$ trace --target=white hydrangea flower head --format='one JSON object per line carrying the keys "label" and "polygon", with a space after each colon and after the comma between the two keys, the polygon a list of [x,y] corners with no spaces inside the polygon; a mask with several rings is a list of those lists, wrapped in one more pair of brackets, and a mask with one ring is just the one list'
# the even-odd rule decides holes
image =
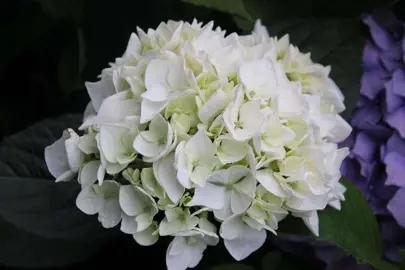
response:
{"label": "white hydrangea flower head", "polygon": [[157,28],[144,31],[139,28],[131,35],[125,53],[101,73],[99,81],[85,83],[91,100],[85,111],[79,135],[70,129],[64,132],[61,139],[45,149],[45,158],[51,174],[59,181],[69,181],[76,177],[82,188],[76,202],[79,209],[89,215],[97,214],[103,227],[110,228],[119,225],[123,233],[132,234],[135,241],[144,246],[154,245],[160,237],[174,237],[167,250],[166,261],[169,270],[182,270],[195,267],[201,260],[206,247],[217,244],[222,238],[229,253],[237,260],[242,260],[264,244],[268,232],[277,233],[279,222],[289,215],[298,216],[315,235],[319,234],[318,212],[330,206],[340,210],[346,188],[340,183],[340,166],[349,151],[336,145],[350,134],[351,128],[339,114],[344,110],[344,96],[329,76],[330,68],[313,62],[309,54],[303,54],[289,40],[288,34],[282,38],[270,37],[265,27],[258,20],[252,34],[243,36],[233,33],[228,35],[212,22],[205,25],[194,20],[193,22],[171,21],[161,23]]}

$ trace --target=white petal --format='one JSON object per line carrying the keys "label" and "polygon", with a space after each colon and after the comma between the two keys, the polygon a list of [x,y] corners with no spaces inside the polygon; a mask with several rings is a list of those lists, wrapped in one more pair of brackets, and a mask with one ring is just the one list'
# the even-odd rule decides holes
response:
{"label": "white petal", "polygon": [[148,90],[141,95],[142,98],[154,102],[164,102],[168,100],[170,90],[167,86],[160,84],[156,84],[148,88]]}
{"label": "white petal", "polygon": [[112,81],[111,77],[105,77],[100,80],[101,81],[95,82],[86,82],[85,85],[87,89],[89,95],[91,99],[91,102],[95,110],[95,111],[99,111],[101,105],[105,99],[115,94],[116,92],[115,88]]}
{"label": "white petal", "polygon": [[162,236],[172,235],[183,230],[184,228],[184,223],[178,219],[174,220],[175,221],[169,222],[166,217],[165,219],[164,219],[160,222],[159,229],[159,234]]}
{"label": "white petal", "polygon": [[172,153],[164,158],[153,163],[153,169],[156,179],[166,192],[168,196],[172,202],[177,203],[183,195],[185,188],[179,183],[174,165],[175,158],[173,153]]}
{"label": "white petal", "polygon": [[267,232],[263,229],[258,231],[249,227],[248,225],[245,225],[251,229],[245,231],[243,237],[230,240],[226,239],[224,241],[225,246],[233,258],[238,261],[242,260],[246,258],[255,251],[259,249],[265,243]]}
{"label": "white petal", "polygon": [[86,107],[84,112],[83,115],[83,121],[84,123],[86,119],[92,116],[94,116],[98,113],[95,110],[93,105],[91,101],[90,101]]}
{"label": "white petal", "polygon": [[311,211],[311,213],[310,215],[306,217],[302,217],[303,220],[305,224],[315,236],[319,237],[319,220],[318,216],[317,211]]}
{"label": "white petal", "polygon": [[231,204],[231,191],[225,191],[224,198],[224,207],[221,209],[212,211],[214,212],[215,219],[216,218],[220,220],[224,220],[231,216],[232,215]]}
{"label": "white petal", "polygon": [[253,194],[251,197],[247,195],[236,190],[233,190],[231,197],[231,208],[233,213],[236,214],[241,214],[247,210],[251,203],[253,199]]}
{"label": "white petal", "polygon": [[197,132],[187,143],[185,147],[185,151],[187,156],[191,157],[192,159],[197,158],[199,158],[195,160],[209,156],[213,156],[215,153],[215,147],[206,133],[205,130],[201,129],[197,131]]}
{"label": "white petal", "polygon": [[218,89],[200,109],[199,108],[198,115],[199,119],[205,124],[207,124],[210,122],[226,108],[230,101],[231,101],[232,97],[231,93],[225,92],[221,89]]}
{"label": "white petal", "polygon": [[83,212],[89,215],[92,215],[97,213],[101,210],[103,206],[104,200],[103,194],[99,192],[96,192],[96,189],[98,189],[98,186],[88,186],[90,187],[86,187],[81,191],[76,199],[76,204],[79,209]]}
{"label": "white petal", "polygon": [[159,235],[157,232],[158,228],[156,223],[152,223],[147,229],[140,232],[137,232],[133,234],[134,239],[139,245],[144,246],[150,246],[154,244],[158,241]]}
{"label": "white petal", "polygon": [[242,105],[240,109],[240,120],[243,124],[242,123],[243,126],[242,131],[243,129],[246,133],[246,138],[250,138],[255,135],[259,133],[261,129],[265,119],[263,114],[261,113],[260,106],[260,101],[256,100],[252,100]]}
{"label": "white petal", "polygon": [[89,186],[93,184],[97,181],[97,173],[100,165],[100,161],[98,160],[94,160],[85,164],[81,169],[79,175],[79,182],[82,186],[82,188],[86,186]]}
{"label": "white petal", "polygon": [[152,120],[155,116],[159,114],[167,105],[168,101],[159,102],[155,102],[145,99],[143,99],[141,103],[141,114],[140,112],[141,118],[141,123],[145,123]]}
{"label": "white petal", "polygon": [[167,77],[170,71],[170,70],[173,66],[173,64],[165,60],[155,59],[151,61],[150,61],[146,69],[145,74],[145,85],[147,89],[151,89],[154,85],[159,84],[166,84]]}
{"label": "white petal", "polygon": [[131,34],[124,56],[132,55],[132,56],[140,54],[142,49],[142,45],[138,37],[135,33],[131,33]]}
{"label": "white petal", "polygon": [[236,141],[231,138],[225,138],[221,139],[220,136],[218,139],[221,143],[220,148],[220,152],[218,148],[217,150],[217,154],[222,164],[233,163],[238,161],[242,159],[246,156],[247,148],[247,144],[244,142],[240,142]]}
{"label": "white petal", "polygon": [[352,132],[352,128],[340,115],[336,115],[336,119],[334,127],[332,129],[328,135],[328,141],[329,141],[333,143],[339,143],[346,139],[350,134]]}
{"label": "white petal", "polygon": [[180,184],[184,187],[189,189],[192,187],[192,183],[190,179],[191,171],[191,169],[187,167],[186,154],[185,147],[187,142],[185,141],[181,141],[176,148],[175,153],[175,167],[177,170],[177,178]]}
{"label": "white petal", "polygon": [[150,131],[144,131],[139,134],[135,139],[133,145],[134,148],[137,152],[146,157],[154,157],[158,155],[159,155],[161,148],[160,148],[158,143],[153,142],[149,142],[145,137],[147,137],[145,135]]}
{"label": "white petal", "polygon": [[122,209],[124,213],[130,216],[135,216],[143,212],[145,208],[145,204],[138,189],[134,186],[130,185],[125,185],[120,187],[119,196],[119,202]]}
{"label": "white petal", "polygon": [[61,182],[67,182],[71,180],[75,177],[77,173],[70,170],[68,171],[67,171],[58,176],[55,180],[56,183]]}
{"label": "white petal", "polygon": [[129,131],[126,127],[115,125],[109,124],[105,124],[101,126],[100,133],[100,142],[101,150],[108,162],[117,163],[117,158],[121,153],[125,153],[126,150],[122,142],[123,136],[124,138],[125,133]]}
{"label": "white petal", "polygon": [[137,232],[137,224],[135,220],[135,217],[126,215],[124,212],[122,215],[121,225],[120,230],[124,233],[129,234],[133,234]]}
{"label": "white petal", "polygon": [[224,239],[234,239],[242,237],[244,233],[247,226],[242,220],[240,215],[233,215],[222,222],[220,229],[220,236]]}
{"label": "white petal", "polygon": [[97,142],[94,135],[88,134],[84,135],[79,138],[78,146],[80,150],[86,154],[89,154],[98,153]]}
{"label": "white petal", "polygon": [[152,223],[154,215],[152,215],[149,213],[143,213],[139,215],[135,218],[135,219],[137,223],[137,232],[143,231],[144,230],[148,228]]}
{"label": "white petal", "polygon": [[102,208],[99,213],[98,219],[101,223],[104,228],[111,228],[115,227],[119,223],[121,219],[122,213],[118,200],[115,198],[111,199],[109,199],[105,200],[105,201]]}
{"label": "white petal", "polygon": [[202,244],[198,243],[192,245],[188,245],[187,241],[188,238],[184,237],[176,236],[169,245],[168,249],[166,253],[166,262],[168,270],[184,270],[190,267],[191,268],[196,266],[202,258],[202,255],[207,246]]}
{"label": "white petal", "polygon": [[130,90],[125,90],[127,91],[120,92],[104,100],[98,112],[97,119],[97,124],[110,123],[114,123],[118,122],[122,120],[128,116],[140,115],[140,106],[135,99],[130,99],[130,94],[131,96]]}
{"label": "white petal", "polygon": [[68,130],[70,136],[67,140],[66,138],[65,144],[68,162],[71,170],[74,172],[78,172],[79,169],[82,164],[83,154],[78,147],[79,138],[80,138],[73,130],[69,129]]}
{"label": "white petal", "polygon": [[224,205],[225,187],[212,184],[208,182],[209,183],[206,183],[204,187],[197,187],[194,192],[194,193],[192,200],[186,205],[189,206],[205,206],[214,209],[220,209],[224,207]]}
{"label": "white petal", "polygon": [[65,140],[69,138],[69,133],[66,131],[64,131],[62,137],[56,141],[52,145],[45,147],[45,159],[48,169],[52,175],[56,178],[65,172],[70,170],[66,151],[65,146]]}
{"label": "white petal", "polygon": [[256,177],[257,179],[260,184],[268,191],[277,196],[281,197],[285,197],[286,193],[281,186],[278,180],[274,175],[273,171],[270,169],[263,169],[258,171],[257,170]]}

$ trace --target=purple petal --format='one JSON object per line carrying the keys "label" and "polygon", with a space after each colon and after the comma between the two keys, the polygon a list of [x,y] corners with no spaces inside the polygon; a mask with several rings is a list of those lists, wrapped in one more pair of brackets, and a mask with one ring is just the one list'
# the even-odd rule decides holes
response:
{"label": "purple petal", "polygon": [[370,33],[373,39],[373,40],[378,47],[383,50],[387,50],[396,43],[395,42],[393,38],[384,28],[380,26],[372,16],[368,16],[363,19],[364,23],[369,26]]}
{"label": "purple petal", "polygon": [[400,44],[395,44],[395,45],[391,47],[388,51],[381,53],[380,58],[383,65],[387,71],[392,72],[398,68],[402,67],[401,56],[402,58]]}
{"label": "purple petal", "polygon": [[365,178],[369,180],[373,175],[377,169],[377,165],[375,161],[372,162],[372,163],[365,161],[360,158],[358,158],[357,161],[359,162],[360,166],[360,171],[361,175],[365,177]]}
{"label": "purple petal", "polygon": [[356,187],[364,193],[367,191],[368,187],[368,183],[366,179],[360,174],[360,165],[356,159],[348,158],[346,158],[342,163],[340,170],[342,175],[352,182]]}
{"label": "purple petal", "polygon": [[384,162],[386,165],[386,169],[387,177],[386,184],[389,185],[393,185],[401,187],[405,187],[405,156],[395,152],[389,152],[385,157]]}
{"label": "purple petal", "polygon": [[402,69],[397,69],[393,74],[392,80],[393,84],[392,87],[393,93],[399,96],[405,97],[405,71],[402,67]]}
{"label": "purple petal", "polygon": [[361,94],[356,104],[358,108],[359,107],[364,107],[373,106],[373,101],[368,98],[362,95]]}
{"label": "purple petal", "polygon": [[381,112],[380,112],[378,107],[373,105],[373,106],[364,107],[358,109],[353,113],[351,123],[353,127],[357,127],[361,129],[364,125],[364,123],[376,124],[377,123],[381,120]]}
{"label": "purple petal", "polygon": [[367,70],[371,70],[381,65],[380,58],[380,50],[371,42],[367,41],[365,46],[363,50],[363,63],[365,67]]}
{"label": "purple petal", "polygon": [[385,121],[392,127],[396,129],[402,138],[405,138],[405,107],[403,107],[393,112],[395,113],[389,114],[387,115]]}
{"label": "purple petal", "polygon": [[405,189],[401,187],[396,193],[387,206],[388,210],[393,214],[393,216],[401,227],[405,228],[405,209],[404,204],[405,206]]}
{"label": "purple petal", "polygon": [[374,140],[365,133],[363,132],[359,132],[361,133],[358,133],[352,150],[354,154],[358,157],[359,157],[366,162],[371,162],[374,158],[378,145]]}
{"label": "purple petal", "polygon": [[[387,141],[385,145],[386,147],[386,151],[387,153],[392,152],[396,152],[402,155],[403,156],[405,156],[405,140],[401,138],[398,134],[399,133],[394,132],[390,138]],[[384,158],[381,159],[384,160]]]}
{"label": "purple petal", "polygon": [[385,95],[386,109],[388,113],[392,113],[396,110],[404,105],[404,99],[400,96],[396,95],[394,92],[394,80],[391,80],[385,83],[386,92],[385,90]]}
{"label": "purple petal", "polygon": [[383,89],[385,80],[377,76],[371,71],[367,72],[366,72],[362,75],[361,82],[361,86],[360,93],[370,99],[374,99]]}

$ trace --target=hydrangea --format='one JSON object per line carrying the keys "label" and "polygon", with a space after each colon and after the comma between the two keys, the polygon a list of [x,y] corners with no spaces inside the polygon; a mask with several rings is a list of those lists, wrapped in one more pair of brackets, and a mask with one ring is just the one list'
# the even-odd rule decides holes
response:
{"label": "hydrangea", "polygon": [[98,214],[101,223],[106,229],[120,224],[122,233],[132,234],[136,242],[145,246],[154,244],[162,236],[174,236],[166,255],[167,267],[171,270],[193,268],[199,263],[207,246],[216,245],[222,237],[229,253],[237,260],[242,260],[263,245],[268,231],[277,234],[278,223],[289,214],[300,217],[314,234],[318,236],[319,224],[317,212],[329,205],[339,210],[346,190],[339,181],[341,176],[339,170],[342,161],[348,154],[348,148],[339,148],[337,144],[350,134],[351,128],[339,114],[345,109],[341,92],[329,77],[330,68],[312,62],[310,55],[301,53],[298,48],[290,44],[288,36],[279,39],[271,37],[258,20],[251,35],[240,36],[235,33],[227,35],[219,27],[214,29],[212,22],[206,24],[169,21],[145,32],[140,29],[131,35],[125,54],[101,72],[100,81],[86,84],[91,101],[85,112],[80,136],[70,130],[59,140],[45,149],[46,159],[50,171],[58,181],[71,181],[77,173],[82,189],[75,203],[86,214]]}
{"label": "hydrangea", "polygon": [[[403,177],[405,170],[405,52],[405,28],[403,23],[396,19],[392,13],[381,11],[363,18],[364,23],[369,27],[371,38],[366,44],[363,53],[363,59],[364,73],[361,80],[361,94],[351,119],[353,131],[343,145],[350,147],[350,153],[343,163],[342,168],[342,174],[348,178],[359,187],[365,195],[378,218],[385,246],[385,256],[392,261],[400,260],[397,248],[404,245],[405,227],[405,214],[403,206],[405,202],[405,181]],[[347,258],[347,262],[354,261]]]}

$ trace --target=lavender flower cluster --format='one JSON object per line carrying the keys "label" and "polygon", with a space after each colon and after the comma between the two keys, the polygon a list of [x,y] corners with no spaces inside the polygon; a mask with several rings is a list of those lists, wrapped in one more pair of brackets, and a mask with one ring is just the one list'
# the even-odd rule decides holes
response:
{"label": "lavender flower cluster", "polygon": [[341,166],[342,175],[348,178],[362,191],[369,201],[379,221],[385,247],[385,257],[392,261],[399,261],[398,247],[402,245],[401,240],[405,242],[405,185],[405,36],[405,24],[397,19],[391,12],[381,12],[364,17],[363,21],[369,28],[371,39],[366,43],[363,53],[363,59],[364,73],[361,80],[361,94],[351,120],[353,131],[351,136],[343,143],[351,149],[350,154]]}

